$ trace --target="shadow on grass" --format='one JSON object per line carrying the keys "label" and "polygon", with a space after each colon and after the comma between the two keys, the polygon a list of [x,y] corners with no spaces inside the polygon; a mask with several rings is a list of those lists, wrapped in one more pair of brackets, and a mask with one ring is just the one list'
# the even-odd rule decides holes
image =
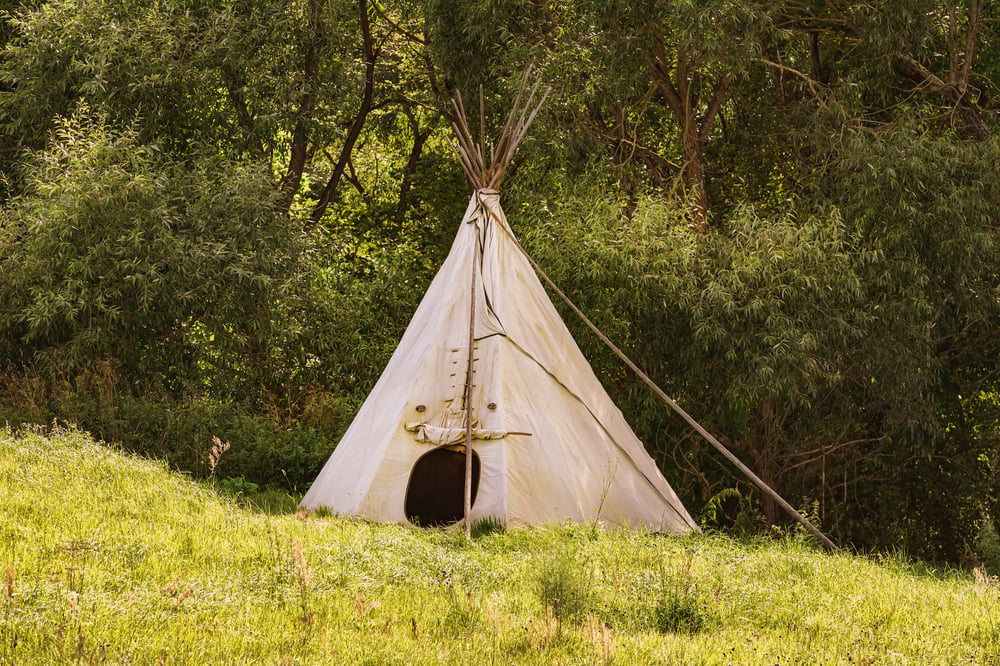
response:
{"label": "shadow on grass", "polygon": [[285,490],[270,488],[261,488],[249,483],[242,484],[235,484],[229,479],[218,481],[212,479],[199,481],[222,497],[230,499],[243,509],[254,512],[271,515],[290,515],[299,512],[298,505],[301,499],[302,495]]}

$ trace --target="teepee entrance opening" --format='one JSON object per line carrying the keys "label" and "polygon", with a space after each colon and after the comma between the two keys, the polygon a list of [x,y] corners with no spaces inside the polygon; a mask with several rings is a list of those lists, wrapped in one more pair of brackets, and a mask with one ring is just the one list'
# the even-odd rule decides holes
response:
{"label": "teepee entrance opening", "polygon": [[[440,526],[454,524],[464,517],[464,493],[466,458],[465,447],[439,447],[421,456],[414,465],[409,480],[404,507],[407,520],[421,526]],[[472,464],[472,503],[475,503],[480,478],[480,462],[478,454],[473,451]]]}

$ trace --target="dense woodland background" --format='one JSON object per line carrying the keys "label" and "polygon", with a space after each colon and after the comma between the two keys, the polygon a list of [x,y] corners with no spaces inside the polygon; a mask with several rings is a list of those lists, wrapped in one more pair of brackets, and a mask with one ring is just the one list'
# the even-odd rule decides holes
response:
{"label": "dense woodland background", "polygon": [[[504,182],[504,210],[530,253],[594,320],[696,417],[839,542],[861,548],[899,549],[926,559],[969,563],[997,547],[1000,308],[1000,7],[993,1],[687,0],[355,0],[57,0],[5,3],[0,82],[0,423],[72,421],[101,437],[203,475],[213,435],[233,443],[213,473],[233,486],[269,483],[300,491],[310,482],[379,374],[448,247],[466,203],[467,186],[447,144],[449,92],[485,90],[487,134],[508,109],[521,72],[532,65],[552,93]],[[581,347],[683,500],[704,525],[742,532],[764,530],[782,518],[568,315]]]}

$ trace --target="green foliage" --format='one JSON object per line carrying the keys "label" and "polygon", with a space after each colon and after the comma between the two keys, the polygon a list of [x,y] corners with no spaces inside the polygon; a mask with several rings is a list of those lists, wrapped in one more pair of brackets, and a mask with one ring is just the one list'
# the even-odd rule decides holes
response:
{"label": "green foliage", "polygon": [[995,512],[995,481],[990,469],[997,451],[995,407],[991,399],[994,381],[995,338],[1000,312],[992,295],[997,289],[995,211],[1000,199],[1000,184],[990,166],[1000,155],[996,140],[974,143],[930,134],[918,124],[901,122],[878,133],[859,131],[845,135],[848,146],[836,149],[832,167],[817,184],[826,197],[836,203],[877,257],[860,271],[870,321],[864,328],[868,343],[856,351],[850,399],[864,407],[859,416],[859,437],[887,437],[879,456],[865,456],[863,474],[878,478],[889,474],[901,484],[873,484],[866,494],[865,503],[880,505],[884,514],[894,516],[896,538],[909,533],[910,545],[930,555],[956,557],[971,546],[981,515]]}
{"label": "green foliage", "polygon": [[261,381],[260,373],[273,361],[262,341],[277,336],[281,307],[290,307],[298,240],[293,228],[272,213],[272,194],[266,179],[257,169],[208,156],[186,163],[167,158],[153,145],[139,145],[131,132],[117,133],[103,128],[99,119],[83,116],[60,125],[57,143],[40,155],[30,179],[33,195],[19,199],[5,214],[0,260],[7,278],[0,288],[6,361],[17,364],[45,358],[48,372],[64,366],[72,370],[90,359],[112,358],[128,379],[180,390],[185,383]]}
{"label": "green foliage", "polygon": [[986,570],[993,575],[1000,573],[1000,536],[998,536],[995,525],[991,522],[987,522],[980,528],[980,532],[976,546],[980,557]]}
{"label": "green foliage", "polygon": [[292,421],[277,421],[274,417],[237,403],[187,397],[178,399],[160,395],[134,396],[123,391],[112,375],[96,375],[92,369],[62,378],[51,387],[37,375],[6,373],[2,377],[6,386],[0,393],[0,420],[15,426],[35,423],[70,422],[85,427],[96,436],[132,451],[164,460],[173,466],[205,477],[213,473],[208,459],[215,435],[231,443],[231,448],[220,457],[214,471],[217,479],[241,479],[241,487],[229,489],[246,491],[248,486],[268,484],[290,491],[303,491],[313,479],[332,449],[332,442],[346,426],[345,417],[317,418],[318,404]]}
{"label": "green foliage", "polygon": [[[845,158],[816,178],[817,197],[795,204],[806,211],[775,214],[737,207],[719,232],[703,236],[684,223],[683,212],[654,196],[627,203],[598,196],[599,186],[579,181],[555,197],[523,205],[529,213],[525,241],[535,258],[612,339],[626,342],[626,351],[701,421],[726,437],[728,444],[784,495],[819,502],[819,515],[842,541],[883,546],[902,543],[923,556],[957,559],[973,545],[981,515],[993,510],[992,462],[996,454],[990,359],[997,327],[995,289],[993,217],[999,189],[992,181],[993,143],[963,144],[899,128],[895,134],[858,132]],[[622,400],[630,419],[664,464],[669,479],[687,500],[707,502],[733,481],[710,461],[715,456],[665,418],[664,409],[566,313],[589,357]],[[765,501],[761,504],[769,523],[777,519],[776,509]],[[863,518],[877,506],[878,525]],[[957,485],[962,484],[961,497],[946,498]],[[982,428],[968,428],[972,413]],[[905,485],[884,482],[905,477]]]}
{"label": "green foliage", "polygon": [[6,380],[0,418],[16,423],[67,420],[134,450],[160,456],[185,469],[205,474],[205,457],[214,434],[233,441],[236,447],[224,459],[222,472],[256,483],[282,483],[302,487],[312,479],[387,360],[423,288],[426,269],[410,244],[366,253],[373,263],[359,271],[358,256],[329,251],[307,241],[297,223],[274,212],[275,191],[265,168],[218,157],[209,151],[182,159],[140,141],[134,129],[114,130],[97,114],[85,113],[60,123],[56,143],[38,155],[26,179],[31,189],[5,210],[0,230],[0,266],[6,278],[0,288],[0,363]]}
{"label": "green foliage", "polygon": [[[761,405],[773,401],[782,412],[774,417],[785,422],[791,413],[809,420],[812,433],[818,427],[809,409],[838,382],[838,355],[862,340],[857,326],[867,318],[859,300],[855,264],[862,260],[839,216],[767,219],[746,208],[727,223],[727,233],[702,236],[683,223],[682,212],[655,198],[641,200],[628,218],[615,201],[592,202],[591,194],[575,197],[564,193],[560,202],[547,202],[548,217],[542,217],[528,235],[529,248],[557,281],[570,289],[574,298],[613,339],[630,341],[627,353],[646,360],[644,367],[699,418],[726,430],[738,441],[753,439]],[[630,409],[648,442],[658,439],[655,430],[663,427],[662,409],[630,378],[613,369],[619,365],[583,331],[578,336],[590,358],[630,396]],[[705,487],[706,501],[715,491]],[[758,446],[773,446],[775,442],[761,441]]]}
{"label": "green foliage", "polygon": [[[6,130],[34,148],[45,146],[48,132],[60,118],[71,115],[80,100],[107,113],[109,120],[119,127],[138,123],[140,140],[163,143],[166,150],[185,152],[208,142],[234,155],[250,153],[261,157],[280,148],[279,133],[293,122],[303,93],[330,100],[324,108],[334,113],[339,110],[336,101],[345,84],[343,52],[354,35],[345,28],[353,24],[346,3],[326,3],[310,34],[309,2],[236,2],[232,3],[168,2],[143,5],[115,0],[62,0],[19,12],[14,24],[22,37],[9,44],[1,77],[8,87],[0,105],[5,110]],[[324,58],[312,76],[303,70],[304,50],[311,46],[334,57]]]}

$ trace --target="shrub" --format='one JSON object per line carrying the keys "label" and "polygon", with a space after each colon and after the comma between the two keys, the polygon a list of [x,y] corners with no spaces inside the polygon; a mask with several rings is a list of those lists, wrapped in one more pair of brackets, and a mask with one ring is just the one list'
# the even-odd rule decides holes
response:
{"label": "shrub", "polygon": [[537,580],[539,598],[544,606],[552,608],[556,618],[560,620],[582,621],[595,605],[595,594],[591,587],[591,578],[584,563],[580,562],[575,554],[569,551],[559,551],[547,557],[540,563]]}
{"label": "shrub", "polygon": [[661,633],[697,633],[703,631],[709,623],[710,615],[707,605],[693,578],[691,568],[693,559],[689,556],[675,577],[669,576],[665,570],[661,572],[659,589],[653,612],[653,624]]}

